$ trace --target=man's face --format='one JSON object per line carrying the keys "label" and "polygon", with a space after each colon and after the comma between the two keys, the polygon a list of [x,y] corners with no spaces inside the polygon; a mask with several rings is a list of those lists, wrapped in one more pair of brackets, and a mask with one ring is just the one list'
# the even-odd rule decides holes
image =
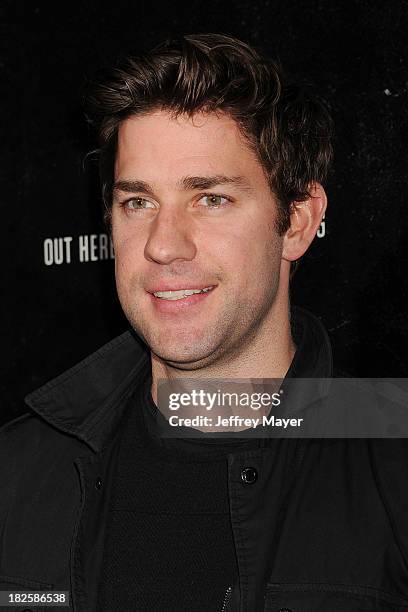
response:
{"label": "man's face", "polygon": [[[195,369],[244,350],[249,339],[267,327],[278,287],[283,238],[275,230],[277,206],[260,164],[245,142],[234,121],[226,115],[198,114],[192,120],[185,117],[174,119],[164,110],[128,119],[120,125],[115,170],[115,185],[112,212],[112,234],[115,253],[116,281],[120,302],[130,323],[158,357],[180,368]],[[153,292],[175,289],[201,289],[210,287],[210,291],[170,300],[164,297],[180,297],[178,293],[155,297]]]}

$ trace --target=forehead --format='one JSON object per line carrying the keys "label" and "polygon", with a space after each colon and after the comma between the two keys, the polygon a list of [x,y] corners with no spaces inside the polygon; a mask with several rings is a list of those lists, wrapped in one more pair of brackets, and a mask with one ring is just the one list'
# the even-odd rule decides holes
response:
{"label": "forehead", "polygon": [[118,133],[118,145],[115,166],[115,178],[132,178],[136,171],[140,179],[155,181],[159,180],[173,182],[174,178],[187,174],[219,173],[247,175],[262,173],[262,169],[255,155],[248,146],[235,121],[225,114],[205,113],[198,113],[191,118],[184,116],[173,118],[167,111],[162,110],[139,116],[130,117],[121,123]]}

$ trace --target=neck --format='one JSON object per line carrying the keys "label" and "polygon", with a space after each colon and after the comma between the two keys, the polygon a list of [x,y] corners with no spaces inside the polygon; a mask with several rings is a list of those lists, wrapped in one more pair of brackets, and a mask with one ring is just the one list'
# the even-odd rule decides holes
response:
{"label": "neck", "polygon": [[279,290],[275,301],[271,309],[256,330],[249,335],[238,349],[231,351],[224,357],[197,369],[179,369],[162,360],[155,354],[151,352],[152,366],[152,386],[151,391],[153,400],[157,404],[157,383],[159,379],[171,380],[187,378],[211,378],[274,379],[283,379],[288,371],[296,350],[292,337],[289,316],[289,303],[287,295],[281,297]]}

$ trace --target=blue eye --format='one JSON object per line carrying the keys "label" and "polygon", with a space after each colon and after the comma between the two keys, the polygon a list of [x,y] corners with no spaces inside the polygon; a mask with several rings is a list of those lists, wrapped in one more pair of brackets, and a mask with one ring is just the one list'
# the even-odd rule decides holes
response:
{"label": "blue eye", "polygon": [[228,202],[229,202],[229,199],[224,196],[219,195],[215,194],[210,194],[202,196],[201,200],[207,200],[207,207],[212,208],[217,208],[224,205]]}

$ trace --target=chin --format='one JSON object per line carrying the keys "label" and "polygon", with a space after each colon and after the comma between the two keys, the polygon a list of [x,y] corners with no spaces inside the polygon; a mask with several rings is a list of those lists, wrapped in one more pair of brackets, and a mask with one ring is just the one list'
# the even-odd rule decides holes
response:
{"label": "chin", "polygon": [[205,329],[192,326],[177,326],[171,325],[155,326],[149,325],[145,319],[136,321],[134,316],[128,318],[133,328],[136,332],[144,341],[150,350],[160,359],[167,362],[172,365],[182,368],[183,364],[188,365],[193,370],[195,362],[198,362],[197,368],[202,366],[199,364],[206,360],[217,353],[217,340]]}
{"label": "chin", "polygon": [[[183,370],[183,365],[190,369],[194,369],[194,363],[202,362],[202,360],[208,358],[209,354],[210,353],[201,351],[182,350],[179,348],[172,349],[168,347],[163,347],[151,348],[152,352],[163,361],[164,361],[175,367],[179,367]],[[197,367],[201,367],[198,364]]]}
{"label": "chin", "polygon": [[202,344],[196,344],[194,349],[190,341],[186,346],[180,340],[176,343],[165,343],[161,342],[149,344],[151,351],[161,360],[176,368],[183,369],[197,369],[209,363],[215,358],[216,350],[214,347]]}

